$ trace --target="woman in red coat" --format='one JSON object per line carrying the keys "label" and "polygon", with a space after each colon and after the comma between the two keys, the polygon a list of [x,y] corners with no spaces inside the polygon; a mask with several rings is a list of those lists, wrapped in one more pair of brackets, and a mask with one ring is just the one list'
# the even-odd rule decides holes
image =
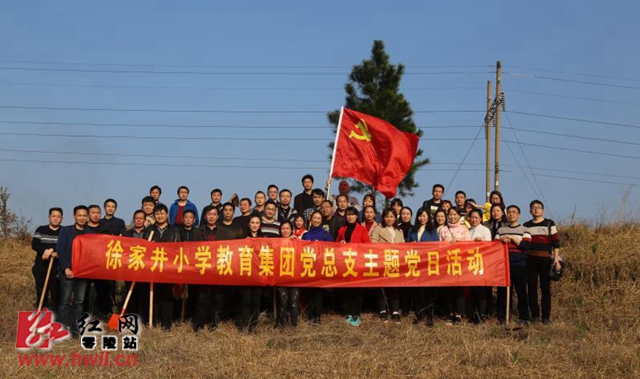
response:
{"label": "woman in red coat", "polygon": [[[341,243],[371,243],[368,230],[358,222],[358,213],[357,209],[353,207],[348,207],[345,212],[346,216],[346,224],[340,228],[337,234],[337,240]],[[346,321],[351,325],[355,327],[359,326],[361,322],[360,316],[363,302],[363,288],[349,288],[345,290],[346,303],[345,307],[347,314]]]}

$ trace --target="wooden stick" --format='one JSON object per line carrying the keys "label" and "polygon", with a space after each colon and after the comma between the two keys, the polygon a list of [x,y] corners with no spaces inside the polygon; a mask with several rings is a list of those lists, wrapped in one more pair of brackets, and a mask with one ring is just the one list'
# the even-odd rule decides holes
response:
{"label": "wooden stick", "polygon": [[[154,288],[154,284],[152,281],[150,284],[150,290],[149,311],[149,328],[153,330],[153,302]],[[148,238],[148,241],[151,242],[154,234],[154,231],[152,230]]]}
{"label": "wooden stick", "polygon": [[181,319],[181,323],[185,321],[186,307],[186,302],[188,295],[188,285],[185,284],[181,295],[182,299]]}
{"label": "wooden stick", "polygon": [[511,293],[511,289],[508,285],[508,287],[506,287],[506,309],[505,316],[506,314],[505,322],[505,326],[509,326],[510,318],[510,303]]}
{"label": "wooden stick", "polygon": [[47,289],[51,271],[52,269],[53,263],[55,259],[54,257],[50,256],[49,260],[50,260],[46,277],[39,303],[38,309],[38,313],[41,311],[46,294]]}
{"label": "wooden stick", "polygon": [[278,320],[277,315],[276,291],[276,287],[274,285],[273,290],[273,314],[275,323],[277,324]]}
{"label": "wooden stick", "polygon": [[149,310],[149,328],[152,329],[153,329],[153,304],[154,288],[154,284],[152,281],[150,284],[150,291]]}

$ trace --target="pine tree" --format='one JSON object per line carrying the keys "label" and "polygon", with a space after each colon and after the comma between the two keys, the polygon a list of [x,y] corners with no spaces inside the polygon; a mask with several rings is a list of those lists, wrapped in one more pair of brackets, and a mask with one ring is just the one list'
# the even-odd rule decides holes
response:
{"label": "pine tree", "polygon": [[[403,64],[393,65],[389,63],[389,55],[385,52],[384,43],[375,39],[370,59],[364,61],[360,64],[353,67],[345,88],[346,94],[345,107],[360,112],[380,118],[390,123],[402,131],[422,136],[422,131],[418,129],[413,119],[413,112],[409,103],[399,91],[401,79],[404,73],[404,68]],[[398,187],[398,196],[414,196],[413,190],[419,186],[415,179],[415,173],[417,169],[429,163],[429,159],[420,159],[423,153],[422,149],[418,149],[413,165]],[[373,188],[358,181],[353,181],[351,188],[353,192],[373,192]],[[329,122],[333,124],[334,134],[337,130],[340,110],[336,110],[327,114]],[[333,151],[334,143],[329,143],[329,148]]]}

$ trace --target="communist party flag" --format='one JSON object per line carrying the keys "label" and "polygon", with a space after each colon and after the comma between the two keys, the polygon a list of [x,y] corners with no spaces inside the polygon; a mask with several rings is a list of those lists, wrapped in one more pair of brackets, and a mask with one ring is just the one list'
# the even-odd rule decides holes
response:
{"label": "communist party flag", "polygon": [[416,154],[419,139],[417,135],[400,131],[393,125],[381,119],[351,110],[342,107],[342,111],[335,144],[331,177],[350,177],[372,186],[388,198],[394,197],[398,186],[412,165]]}

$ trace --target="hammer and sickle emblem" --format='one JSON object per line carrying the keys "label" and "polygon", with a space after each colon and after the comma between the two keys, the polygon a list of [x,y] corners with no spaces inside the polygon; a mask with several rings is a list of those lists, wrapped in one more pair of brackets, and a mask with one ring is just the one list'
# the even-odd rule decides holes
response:
{"label": "hammer and sickle emblem", "polygon": [[366,123],[362,118],[359,123],[355,125],[355,128],[360,130],[363,134],[358,134],[355,130],[351,131],[349,135],[349,138],[355,138],[359,140],[364,140],[370,142],[371,140],[371,135],[368,130],[368,127]]}

